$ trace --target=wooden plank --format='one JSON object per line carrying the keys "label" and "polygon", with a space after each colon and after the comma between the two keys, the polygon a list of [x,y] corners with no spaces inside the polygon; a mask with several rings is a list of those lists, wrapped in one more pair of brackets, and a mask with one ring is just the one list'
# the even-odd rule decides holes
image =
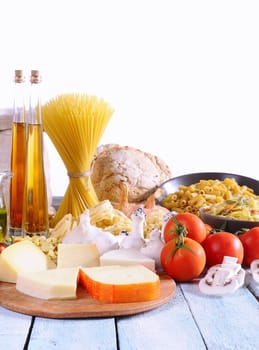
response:
{"label": "wooden plank", "polygon": [[180,285],[199,328],[205,340],[207,348],[213,350],[236,349],[255,350],[259,349],[259,334],[258,330],[259,320],[259,305],[257,301],[246,287],[239,288],[235,293],[219,297],[213,296],[206,296],[199,291],[198,283],[189,283]]}
{"label": "wooden plank", "polygon": [[123,350],[148,349],[156,350],[167,349],[181,350],[186,349],[206,349],[202,338],[190,312],[187,304],[182,294],[181,290],[177,287],[176,296],[168,303],[155,310],[132,316],[117,318],[118,340],[119,349]]}
{"label": "wooden plank", "polygon": [[15,350],[19,350],[23,349],[26,342],[26,339],[29,332],[32,320],[32,317],[14,312],[1,307],[0,308],[0,348],[2,349]]}
{"label": "wooden plank", "polygon": [[36,318],[32,331],[30,342],[27,350],[47,350],[57,349],[68,350],[74,349],[79,350],[92,349],[113,350],[117,349],[115,323],[113,318],[85,319],[58,319]]}

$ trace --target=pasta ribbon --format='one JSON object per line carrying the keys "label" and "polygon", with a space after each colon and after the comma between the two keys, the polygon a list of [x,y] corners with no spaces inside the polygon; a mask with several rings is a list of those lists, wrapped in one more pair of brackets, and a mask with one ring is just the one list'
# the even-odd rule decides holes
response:
{"label": "pasta ribbon", "polygon": [[230,218],[239,220],[254,221],[259,221],[259,197],[254,198],[247,196],[239,196],[235,195],[231,200],[226,200],[220,203],[211,206],[205,209],[208,214]]}

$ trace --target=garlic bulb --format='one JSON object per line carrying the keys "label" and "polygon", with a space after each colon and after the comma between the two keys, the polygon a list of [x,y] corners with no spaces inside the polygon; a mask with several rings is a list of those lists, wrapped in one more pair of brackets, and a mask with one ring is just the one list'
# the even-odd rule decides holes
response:
{"label": "garlic bulb", "polygon": [[98,228],[90,223],[90,218],[89,211],[87,208],[80,216],[80,220],[78,225],[72,230],[65,235],[61,243],[89,243],[96,244],[100,255],[109,250],[119,248],[118,242],[115,236],[111,233]]}

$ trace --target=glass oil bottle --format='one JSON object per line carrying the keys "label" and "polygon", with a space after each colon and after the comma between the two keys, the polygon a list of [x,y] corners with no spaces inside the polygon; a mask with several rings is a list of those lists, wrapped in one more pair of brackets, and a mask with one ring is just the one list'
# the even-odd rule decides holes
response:
{"label": "glass oil bottle", "polygon": [[15,70],[15,87],[13,113],[12,134],[11,163],[10,167],[13,175],[10,181],[10,207],[9,216],[10,214],[9,223],[9,234],[12,236],[22,236],[22,223],[23,201],[24,196],[25,174],[26,150],[26,130],[27,132],[26,123],[25,98],[26,94],[25,87],[25,78],[22,70]]}
{"label": "glass oil bottle", "polygon": [[9,217],[9,212],[8,208],[9,204],[8,202],[9,186],[8,180],[11,178],[12,174],[10,171],[1,171],[0,174],[0,242],[4,242],[8,235]]}
{"label": "glass oil bottle", "polygon": [[31,85],[29,107],[27,122],[27,154],[26,161],[25,184],[23,208],[23,234],[31,236],[38,235],[42,235],[47,236],[49,228],[48,208],[48,204],[46,182],[44,167],[43,152],[43,133],[42,116],[40,96],[41,98],[40,90],[41,78],[38,70],[32,70],[30,79]]}

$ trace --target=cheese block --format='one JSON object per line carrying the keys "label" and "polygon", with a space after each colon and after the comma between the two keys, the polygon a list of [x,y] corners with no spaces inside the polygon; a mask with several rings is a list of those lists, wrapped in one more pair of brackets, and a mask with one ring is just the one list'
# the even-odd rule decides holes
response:
{"label": "cheese block", "polygon": [[38,247],[32,242],[28,240],[24,240],[13,244],[4,249],[1,254],[0,268],[0,281],[14,283],[16,283],[17,275],[22,272],[39,271],[46,270],[50,268],[54,268],[55,264],[43,253],[39,247]]}
{"label": "cheese block", "polygon": [[20,292],[33,297],[50,300],[53,299],[75,299],[76,297],[78,274],[78,268],[66,268],[62,269],[54,269],[43,271],[20,273],[17,278],[16,289]]}
{"label": "cheese block", "polygon": [[121,265],[123,266],[140,264],[146,267],[152,271],[155,272],[155,260],[146,256],[146,255],[142,254],[139,250],[130,248],[129,249],[125,249],[121,249],[111,250],[103,254],[100,258],[100,265],[102,266],[113,265]]}
{"label": "cheese block", "polygon": [[15,283],[17,278],[17,273],[3,258],[1,253],[0,255],[0,281],[5,282]]}
{"label": "cheese block", "polygon": [[102,302],[111,303],[125,303],[150,301],[159,298],[160,294],[160,281],[158,275],[142,265],[132,265],[128,266],[104,266],[84,268],[80,268],[79,273],[79,283],[96,299]]}
{"label": "cheese block", "polygon": [[58,245],[57,268],[62,268],[82,266],[83,267],[99,266],[99,253],[96,244],[77,244],[61,243]]}

